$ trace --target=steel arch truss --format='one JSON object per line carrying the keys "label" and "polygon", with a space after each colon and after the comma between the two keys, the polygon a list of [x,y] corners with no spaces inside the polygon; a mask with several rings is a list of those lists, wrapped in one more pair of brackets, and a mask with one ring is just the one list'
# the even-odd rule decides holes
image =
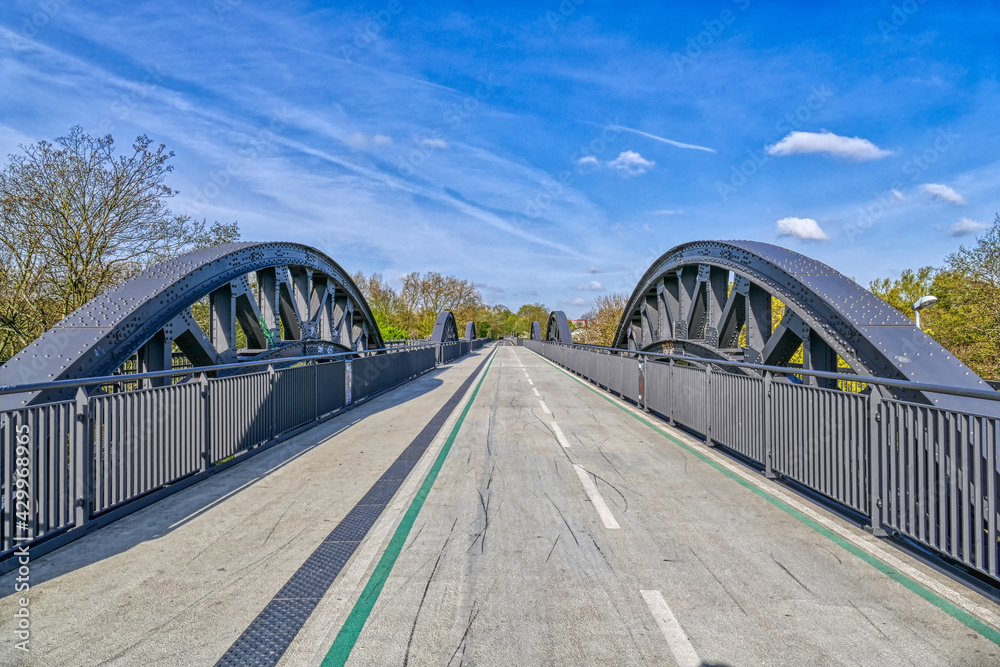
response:
{"label": "steel arch truss", "polygon": [[[677,353],[707,358],[781,366],[786,365],[801,347],[803,366],[808,369],[837,372],[838,355],[858,374],[979,389],[989,388],[978,376],[891,306],[829,266],[787,249],[764,243],[745,241],[704,241],[681,244],[660,257],[646,272],[628,301],[615,335],[614,347]],[[955,399],[935,394],[933,398],[902,391],[905,397],[946,406]],[[782,320],[772,328],[772,296],[786,305]],[[805,382],[835,388],[837,382],[806,376]]]}
{"label": "steel arch truss", "polygon": [[549,316],[546,331],[545,340],[572,344],[573,340],[568,320],[564,311],[552,311]]}
{"label": "steel arch truss", "polygon": [[530,340],[542,340],[540,324],[538,321],[533,321],[531,324]]}
{"label": "steel arch truss", "polygon": [[[227,244],[195,251],[151,267],[121,285],[92,300],[60,322],[0,368],[0,384],[19,384],[110,375],[133,357],[139,372],[171,369],[175,346],[194,367],[266,358],[382,348],[383,344],[376,322],[358,287],[338,264],[317,249],[294,243],[248,243]],[[54,390],[33,397],[34,403],[64,398]],[[207,331],[197,322],[193,309],[200,301],[199,311],[208,315]],[[246,347],[237,345],[237,326],[245,334]]]}
{"label": "steel arch truss", "polygon": [[459,340],[457,325],[454,315],[451,311],[441,311],[436,320],[431,337],[431,341],[436,342],[451,342]]}
{"label": "steel arch truss", "polygon": [[475,340],[477,337],[477,327],[475,321],[468,321],[466,325],[465,335],[465,339],[470,340]]}

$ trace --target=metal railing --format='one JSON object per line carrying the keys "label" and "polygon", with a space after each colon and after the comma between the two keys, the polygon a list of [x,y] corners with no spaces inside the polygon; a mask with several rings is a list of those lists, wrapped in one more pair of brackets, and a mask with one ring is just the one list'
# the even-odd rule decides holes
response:
{"label": "metal railing", "polygon": [[[1000,419],[993,405],[1000,405],[1000,394],[990,389],[979,391],[863,376],[851,377],[851,383],[865,383],[863,391],[818,387],[839,380],[837,373],[714,361],[682,356],[527,340],[520,344],[679,426],[702,436],[709,445],[725,446],[761,468],[768,477],[784,477],[868,518],[873,533],[885,536],[892,531],[964,565],[1000,585],[1000,532],[1000,470],[997,459],[1000,446]],[[970,398],[970,411],[951,410],[895,398],[890,389],[909,389],[932,394],[949,394]],[[732,367],[752,369],[753,373],[739,374],[721,370]],[[793,382],[786,377],[793,373],[811,382]]]}
{"label": "metal railing", "polygon": [[439,363],[447,363],[468,353],[471,351],[479,349],[485,345],[490,339],[486,338],[479,338],[477,339],[464,339],[456,341],[437,343],[438,347],[438,357],[437,359]]}
{"label": "metal railing", "polygon": [[[47,389],[76,390],[75,399],[0,412],[0,573],[17,566],[15,550],[26,546],[34,552],[48,551],[84,534],[87,529],[119,518],[334,415],[385,390],[434,369],[442,348],[434,343],[413,343],[360,353],[349,352],[135,374],[0,387],[0,394],[25,394]],[[486,339],[449,346],[448,360],[485,345]],[[99,387],[122,382],[139,389],[111,393],[99,391]],[[87,386],[98,390],[89,396]],[[219,372],[241,370],[236,375]]]}

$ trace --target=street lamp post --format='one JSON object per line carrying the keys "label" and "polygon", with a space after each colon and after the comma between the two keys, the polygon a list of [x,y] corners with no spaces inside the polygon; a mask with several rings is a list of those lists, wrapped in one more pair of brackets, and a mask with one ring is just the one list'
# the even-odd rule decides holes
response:
{"label": "street lamp post", "polygon": [[915,318],[917,329],[921,328],[920,311],[928,307],[932,306],[938,302],[938,298],[931,295],[921,296],[916,302],[913,303],[912,308],[915,313]]}

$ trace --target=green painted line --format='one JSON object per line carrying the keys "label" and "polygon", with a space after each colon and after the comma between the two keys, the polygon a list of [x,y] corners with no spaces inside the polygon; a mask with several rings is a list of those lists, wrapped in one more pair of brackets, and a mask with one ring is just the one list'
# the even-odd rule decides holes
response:
{"label": "green painted line", "polygon": [[833,532],[766,491],[743,478],[667,432],[654,423],[636,414],[602,391],[533,351],[528,350],[540,358],[624,412],[707,464],[800,521],[938,608],[977,632],[1000,647],[1000,631],[984,623],[975,617],[942,598],[922,585]]}
{"label": "green painted line", "polygon": [[338,667],[345,664],[363,629],[397,559],[403,548],[414,523],[442,467],[447,456],[489,370],[496,355],[494,353],[435,461],[375,568],[359,598],[341,629],[322,663],[322,667]]}

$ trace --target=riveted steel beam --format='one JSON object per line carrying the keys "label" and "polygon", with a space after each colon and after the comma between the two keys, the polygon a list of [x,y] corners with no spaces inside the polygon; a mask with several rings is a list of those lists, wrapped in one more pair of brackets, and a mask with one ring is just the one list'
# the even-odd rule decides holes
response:
{"label": "riveted steel beam", "polygon": [[[788,249],[764,243],[745,241],[701,241],[678,245],[655,261],[646,272],[628,301],[614,338],[614,347],[655,350],[675,346],[684,341],[697,341],[702,348],[716,350],[724,357],[753,363],[786,364],[801,346],[805,367],[817,370],[837,369],[838,357],[860,375],[945,384],[968,389],[985,389],[989,385],[891,306],[829,266]],[[958,409],[969,405],[954,397],[893,389],[896,397]],[[660,294],[659,319],[673,318],[673,327],[653,327],[648,298],[651,293]],[[771,329],[772,297],[784,303],[786,312],[781,324]]]}

